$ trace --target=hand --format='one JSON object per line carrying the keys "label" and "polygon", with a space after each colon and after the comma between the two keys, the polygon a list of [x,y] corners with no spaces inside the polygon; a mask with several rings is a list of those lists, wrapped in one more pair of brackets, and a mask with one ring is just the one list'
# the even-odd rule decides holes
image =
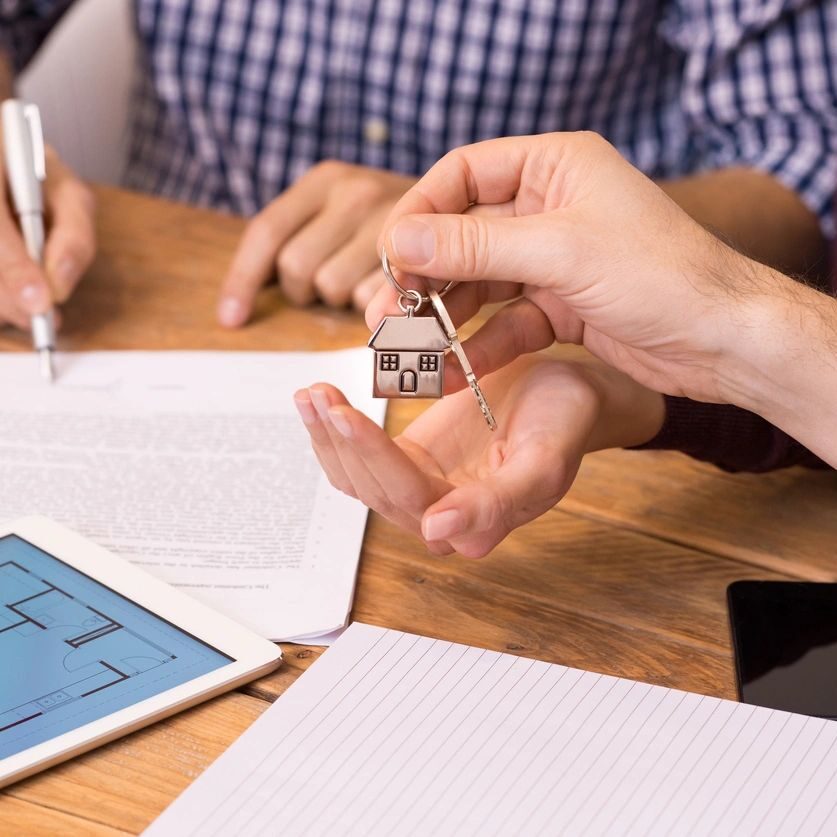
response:
{"label": "hand", "polygon": [[593,361],[588,363],[551,360],[542,355],[522,358],[480,382],[498,420],[498,431],[490,433],[470,391],[462,391],[435,403],[394,440],[366,416],[351,407],[339,390],[321,383],[295,394],[295,400],[320,462],[334,487],[360,500],[392,522],[422,537],[430,550],[440,555],[455,550],[468,557],[482,557],[518,526],[541,515],[559,501],[570,487],[585,452],[605,447],[640,444],[656,435],[663,421],[664,409],[661,396],[643,389],[624,376]]}
{"label": "hand", "polygon": [[[7,200],[0,200],[0,324],[11,324],[25,330],[29,329],[32,315],[46,311],[52,303],[61,303],[67,300],[95,255],[95,202],[91,192],[60,159],[52,149],[47,148],[47,176],[44,186],[47,232],[43,268],[33,262],[27,253],[13,209]],[[5,174],[0,164],[0,189],[6,190]]]}
{"label": "hand", "polygon": [[318,297],[331,306],[342,307],[350,303],[363,310],[383,280],[376,240],[383,221],[401,196],[413,185],[415,179],[376,169],[334,161],[326,161],[314,166],[290,188],[253,218],[246,230],[222,286],[218,310],[219,322],[228,327],[241,326],[250,317],[257,292],[277,272],[282,293],[295,305],[309,305]]}
{"label": "hand", "polygon": [[[466,346],[478,375],[499,367],[521,353],[537,350],[556,340],[583,344],[590,352],[653,390],[710,401],[731,400],[724,361],[735,356],[747,319],[745,306],[734,304],[772,291],[771,281],[754,264],[721,243],[691,219],[653,183],[626,162],[610,145],[596,135],[583,133],[500,139],[462,148],[448,154],[403,197],[387,221],[381,238],[393,263],[407,283],[418,278],[464,281],[445,299],[457,323],[469,318],[484,301],[522,297],[496,314]],[[384,287],[366,311],[370,328],[385,314],[394,312],[395,293]]]}

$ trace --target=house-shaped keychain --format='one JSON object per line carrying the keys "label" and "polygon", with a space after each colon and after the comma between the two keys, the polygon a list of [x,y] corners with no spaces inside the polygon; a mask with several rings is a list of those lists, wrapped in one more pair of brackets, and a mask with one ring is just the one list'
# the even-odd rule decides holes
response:
{"label": "house-shaped keychain", "polygon": [[375,369],[373,391],[374,397],[393,398],[411,397],[428,398],[439,398],[443,395],[444,354],[451,344],[435,316],[411,316],[406,317],[385,317],[367,343],[374,351]]}

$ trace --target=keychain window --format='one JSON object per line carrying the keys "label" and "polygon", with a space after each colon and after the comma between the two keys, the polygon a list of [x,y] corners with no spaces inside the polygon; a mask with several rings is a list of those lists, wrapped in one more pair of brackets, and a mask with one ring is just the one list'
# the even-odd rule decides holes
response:
{"label": "keychain window", "polygon": [[419,362],[419,369],[423,372],[434,372],[438,371],[438,356],[429,354],[421,354]]}
{"label": "keychain window", "polygon": [[382,371],[397,371],[399,368],[399,355],[396,353],[382,353],[380,356],[380,367]]}

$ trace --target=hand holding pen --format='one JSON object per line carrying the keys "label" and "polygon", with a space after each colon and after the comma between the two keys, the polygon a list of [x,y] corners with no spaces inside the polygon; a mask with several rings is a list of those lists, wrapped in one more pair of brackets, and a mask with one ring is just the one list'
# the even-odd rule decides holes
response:
{"label": "hand holding pen", "polygon": [[0,109],[2,128],[3,165],[0,169],[0,181],[7,195],[7,201],[0,200],[0,324],[10,324],[32,332],[34,345],[41,355],[44,375],[51,371],[51,353],[54,343],[52,306],[67,299],[92,260],[95,250],[94,205],[91,193],[44,143],[37,107],[15,100],[7,100]]}

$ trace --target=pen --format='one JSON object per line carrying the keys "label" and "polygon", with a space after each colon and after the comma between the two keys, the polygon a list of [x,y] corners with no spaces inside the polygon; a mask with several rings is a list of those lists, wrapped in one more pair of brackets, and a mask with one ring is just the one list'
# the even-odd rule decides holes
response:
{"label": "pen", "polygon": [[[4,101],[0,110],[8,186],[28,254],[37,264],[42,264],[45,237],[43,200],[41,183],[45,180],[46,172],[44,141],[39,110],[37,106],[14,99]],[[33,345],[39,356],[42,375],[50,381],[54,379],[53,352],[55,348],[55,333],[52,309],[44,313],[33,315],[31,322]]]}

